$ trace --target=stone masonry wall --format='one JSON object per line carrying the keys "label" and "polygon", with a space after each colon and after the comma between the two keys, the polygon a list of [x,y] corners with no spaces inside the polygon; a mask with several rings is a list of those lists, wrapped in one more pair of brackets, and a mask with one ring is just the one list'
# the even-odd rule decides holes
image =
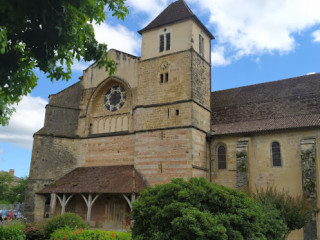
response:
{"label": "stone masonry wall", "polygon": [[161,184],[169,182],[173,178],[181,177],[186,179],[192,176],[192,171],[191,167],[192,163],[192,129],[176,129],[174,130],[165,130],[137,133],[135,137],[135,159],[134,161],[135,167],[140,173],[148,185],[154,186],[156,184]]}
{"label": "stone masonry wall", "polygon": [[144,108],[139,108],[135,110],[133,118],[134,120],[134,129],[135,131],[155,129],[172,127],[191,126],[191,117],[192,103],[190,102],[185,103],[175,104],[160,106]]}
{"label": "stone masonry wall", "polygon": [[199,54],[198,54],[194,51],[192,51],[192,84],[191,89],[192,87],[192,99],[194,100],[208,109],[210,109],[210,106],[211,82],[210,74],[211,76],[211,69],[210,64],[206,63]]}
{"label": "stone masonry wall", "polygon": [[[190,56],[190,50],[182,52],[140,62],[139,67],[138,76],[137,101],[134,105],[145,105],[152,104],[167,103],[190,99],[191,95],[191,87]],[[164,74],[164,82],[160,83],[160,74]],[[168,82],[165,81],[165,74],[168,73]]]}
{"label": "stone masonry wall", "polygon": [[120,165],[124,165],[133,164],[134,158],[134,152],[135,136],[132,134],[128,135],[118,136],[103,137],[86,139],[82,140],[81,144],[81,148],[86,149],[85,162],[84,166],[97,166]]}
{"label": "stone masonry wall", "polygon": [[42,221],[44,214],[44,196],[37,195],[35,194],[43,188],[45,184],[48,184],[69,172],[75,168],[83,165],[84,162],[82,149],[80,147],[79,140],[60,138],[49,136],[41,136],[35,135],[34,139],[31,164],[27,189],[27,193],[25,201],[25,216],[31,221]]}

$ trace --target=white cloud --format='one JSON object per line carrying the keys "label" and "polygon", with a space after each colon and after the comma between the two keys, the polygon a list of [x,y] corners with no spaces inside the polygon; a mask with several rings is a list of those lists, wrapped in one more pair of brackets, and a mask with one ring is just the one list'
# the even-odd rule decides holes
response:
{"label": "white cloud", "polygon": [[86,62],[82,60],[80,61],[74,60],[74,64],[72,66],[72,71],[82,71],[86,69],[94,62],[90,61],[92,62]]}
{"label": "white cloud", "polygon": [[111,26],[106,23],[104,23],[100,25],[94,25],[94,29],[96,38],[98,42],[108,44],[108,49],[114,48],[115,49],[128,53],[135,55],[140,55],[139,50],[140,50],[141,42],[140,38],[138,37],[137,33],[133,32],[129,30],[125,27],[120,25]]}
{"label": "white cloud", "polygon": [[317,30],[312,33],[314,43],[315,42],[320,42],[320,29],[318,30]]}
{"label": "white cloud", "polygon": [[221,46],[228,46],[233,50],[236,59],[244,56],[251,55],[277,52],[281,54],[291,52],[297,44],[293,34],[298,34],[309,27],[313,26],[320,23],[320,0],[270,0],[266,1],[248,0],[240,0],[236,1],[232,0],[189,0],[195,6],[199,6],[203,12],[209,12],[210,15],[209,20],[217,38],[217,43]]}
{"label": "white cloud", "polygon": [[141,27],[143,27],[151,21],[168,6],[170,1],[168,0],[127,0],[126,3],[129,7],[129,11],[132,7],[134,11],[138,12],[142,12],[147,14],[148,15],[148,19],[147,19],[143,22]]}
{"label": "white cloud", "polygon": [[10,142],[14,144],[18,145],[27,149],[31,149],[33,140],[33,134],[37,131],[43,126],[45,113],[45,106],[47,103],[43,98],[37,97],[25,96],[16,108],[16,112],[14,112],[11,118],[8,126],[4,127],[0,126],[0,141],[5,142]]}
{"label": "white cloud", "polygon": [[211,58],[212,66],[225,66],[231,63],[231,59],[226,59],[225,54],[225,48],[222,46],[215,46],[213,49],[212,53],[211,51]]}

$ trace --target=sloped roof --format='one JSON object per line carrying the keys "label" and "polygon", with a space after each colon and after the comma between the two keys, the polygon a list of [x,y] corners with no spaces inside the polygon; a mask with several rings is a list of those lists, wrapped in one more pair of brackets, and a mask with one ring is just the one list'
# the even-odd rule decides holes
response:
{"label": "sloped roof", "polygon": [[211,92],[211,107],[212,111],[211,118],[211,125],[216,134],[230,134],[285,129],[311,127],[320,126],[320,74],[312,74],[283,80],[259,84],[215,92]]}
{"label": "sloped roof", "polygon": [[141,191],[147,187],[142,178],[133,165],[121,165],[117,166],[109,166],[87,167],[83,167],[77,168],[62,177],[54,182],[44,187],[39,193],[137,193]]}
{"label": "sloped roof", "polygon": [[211,39],[214,39],[214,37],[210,32],[201,22],[196,16],[190,9],[184,1],[185,0],[179,0],[172,3],[163,11],[149,24],[144,28],[139,31],[137,31],[141,34],[145,31],[160,27],[166,25],[185,20],[191,18],[198,23],[203,30],[208,34]]}

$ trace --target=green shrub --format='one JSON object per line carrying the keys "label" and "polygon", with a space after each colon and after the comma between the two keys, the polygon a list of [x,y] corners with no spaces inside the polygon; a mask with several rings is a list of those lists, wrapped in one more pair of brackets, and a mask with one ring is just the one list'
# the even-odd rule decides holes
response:
{"label": "green shrub", "polygon": [[80,228],[84,229],[87,228],[87,225],[85,221],[83,221],[81,217],[76,214],[72,213],[64,213],[63,215],[52,218],[47,224],[45,228],[45,236],[48,238],[50,238],[51,233],[52,233],[56,230],[61,228],[68,227],[72,229]]}
{"label": "green shrub", "polygon": [[263,205],[270,205],[279,212],[279,215],[285,225],[286,229],[286,233],[282,239],[286,239],[288,235],[289,235],[291,231],[303,228],[307,223],[311,220],[312,206],[306,199],[301,196],[297,196],[293,197],[287,191],[281,190],[283,191],[279,191],[274,187],[270,186],[265,189],[258,189],[256,194],[251,194],[257,201]]}
{"label": "green shrub", "polygon": [[25,239],[25,235],[23,231],[25,227],[24,224],[18,221],[11,221],[4,225],[1,225],[0,228],[0,239],[3,240],[23,240]]}
{"label": "green shrub", "polygon": [[131,239],[131,235],[132,234],[128,233],[109,231],[98,230],[76,229],[71,229],[68,227],[65,228],[56,230],[56,231],[51,234],[51,236],[50,240],[62,240],[66,239],[71,240],[92,240],[90,239],[99,240],[129,240]]}
{"label": "green shrub", "polygon": [[34,223],[32,224],[28,223],[30,224],[26,224],[26,226],[24,230],[24,232],[26,236],[26,240],[45,240],[45,230],[44,232],[45,225],[41,224]]}
{"label": "green shrub", "polygon": [[263,230],[262,230],[264,234],[268,240],[278,240],[283,239],[283,238],[286,234],[287,227],[280,215],[280,213],[273,205],[269,204],[261,204],[261,206],[263,210],[263,215],[262,222]]}
{"label": "green shrub", "polygon": [[217,239],[222,240],[231,239],[238,240],[267,239],[266,234],[268,226],[264,226],[262,207],[253,199],[247,196],[246,194],[236,190],[210,183],[206,180],[202,178],[191,178],[188,182],[181,179],[173,179],[170,184],[159,185],[153,188],[149,188],[142,192],[140,197],[133,205],[131,216],[135,221],[132,230],[133,239],[138,240],[171,240]]}

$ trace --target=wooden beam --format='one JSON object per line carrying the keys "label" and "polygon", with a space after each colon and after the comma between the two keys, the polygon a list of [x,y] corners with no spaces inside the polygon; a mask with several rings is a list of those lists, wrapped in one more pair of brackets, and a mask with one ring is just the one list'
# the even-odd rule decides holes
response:
{"label": "wooden beam", "polygon": [[65,211],[65,209],[67,204],[73,196],[73,194],[71,194],[67,199],[66,194],[63,194],[62,199],[61,198],[57,193],[56,195],[61,205],[61,216]]}
{"label": "wooden beam", "polygon": [[92,200],[92,196],[93,195],[89,194],[87,199],[82,193],[81,195],[85,202],[87,206],[87,221],[89,224],[91,217],[91,212],[92,206],[97,199],[101,194],[97,194]]}
{"label": "wooden beam", "polygon": [[131,201],[124,193],[123,196],[127,202],[129,206],[131,211],[132,211],[132,203],[136,201],[136,197],[134,193],[132,194],[131,195]]}

